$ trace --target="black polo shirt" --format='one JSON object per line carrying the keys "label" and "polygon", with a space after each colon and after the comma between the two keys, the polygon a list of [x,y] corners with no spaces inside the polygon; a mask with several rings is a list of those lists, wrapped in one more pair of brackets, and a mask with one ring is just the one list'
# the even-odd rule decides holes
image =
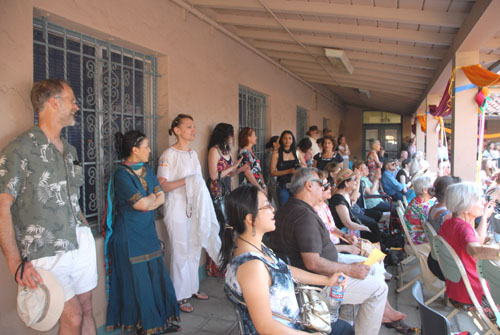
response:
{"label": "black polo shirt", "polygon": [[329,233],[321,219],[310,205],[303,201],[292,197],[286,204],[280,207],[275,216],[276,222],[276,230],[270,233],[271,243],[272,247],[279,257],[283,258],[286,256],[289,258],[291,265],[307,270],[301,257],[301,253],[306,252],[318,253],[322,257],[331,261],[337,262],[338,258],[336,247],[330,240]]}

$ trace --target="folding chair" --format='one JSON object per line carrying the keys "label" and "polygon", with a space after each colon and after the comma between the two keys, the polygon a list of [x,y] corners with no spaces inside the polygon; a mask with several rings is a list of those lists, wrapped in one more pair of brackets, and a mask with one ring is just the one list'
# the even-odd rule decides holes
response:
{"label": "folding chair", "polygon": [[423,298],[422,288],[420,282],[416,281],[412,288],[412,294],[414,298],[417,302],[419,306],[420,317],[421,321],[421,330],[423,335],[433,334],[446,335],[450,335],[452,334],[449,320],[444,316],[431,308],[424,303]]}
{"label": "folding chair", "polygon": [[[433,242],[437,234],[432,226],[429,222],[424,222],[422,223],[424,231],[428,239],[431,249],[430,253],[435,260],[437,260],[437,254],[434,247]],[[438,291],[435,295],[426,301],[425,302],[426,305],[428,305],[435,301],[437,298],[443,295],[447,287],[443,287],[442,289]]]}
{"label": "folding chair", "polygon": [[500,315],[496,306],[496,302],[500,302],[500,264],[498,261],[488,260],[479,260],[476,264],[480,282],[483,288],[486,297],[491,308],[494,312],[497,320],[496,322],[499,327],[500,325]]}
{"label": "folding chair", "polygon": [[[498,328],[485,314],[480,303],[477,299],[472,288],[462,261],[459,258],[455,251],[446,241],[442,236],[437,236],[434,240],[435,249],[438,256],[438,261],[442,271],[447,280],[457,283],[461,280],[463,280],[466,290],[475,308],[473,313],[481,325],[485,327],[485,334],[500,334],[500,330]],[[447,317],[448,321],[458,313],[458,309],[455,308]],[[486,288],[485,293],[490,291]]]}
{"label": "folding chair", "polygon": [[408,284],[404,285],[397,289],[397,292],[401,292],[413,284],[416,280],[423,279],[424,284],[429,291],[433,292],[433,296],[427,300],[427,304],[431,303],[444,293],[444,288],[436,276],[429,270],[427,263],[427,258],[430,251],[430,243],[424,243],[419,245],[415,245],[409,233],[408,228],[406,225],[402,206],[397,206],[397,212],[400,219],[402,228],[404,232],[406,241],[406,246],[405,250],[409,248],[408,252],[417,258],[420,269],[420,274]]}
{"label": "folding chair", "polygon": [[[403,284],[403,277],[405,276],[419,265],[418,263],[413,264],[409,269],[404,270],[403,265],[408,264],[417,258],[417,253],[414,252],[414,248],[405,248],[405,251],[409,256],[401,262],[400,265],[402,272],[397,275],[396,278],[401,281],[401,285],[395,290],[399,293],[403,291],[411,286],[418,280],[422,277],[421,273],[416,277],[406,284]],[[398,201],[396,209],[400,222],[400,226],[404,233],[405,245],[409,245],[411,239],[404,223],[404,217],[402,205],[400,201]]]}
{"label": "folding chair", "polygon": [[244,330],[242,318],[240,309],[239,308],[236,304],[233,303],[234,308],[237,320],[239,332],[240,332],[240,335],[244,335]]}

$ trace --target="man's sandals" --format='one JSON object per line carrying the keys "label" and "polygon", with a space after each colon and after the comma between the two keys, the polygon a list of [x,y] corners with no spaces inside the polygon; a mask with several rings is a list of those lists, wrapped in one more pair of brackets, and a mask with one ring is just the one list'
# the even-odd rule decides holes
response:
{"label": "man's sandals", "polygon": [[[193,307],[187,299],[183,299],[183,300],[178,301],[179,307],[180,310],[187,313],[190,313],[194,311],[194,309]],[[209,296],[205,293],[198,291],[197,293],[193,294],[193,297],[200,300],[208,300],[209,298]]]}
{"label": "man's sandals", "polygon": [[416,328],[410,327],[403,322],[402,320],[398,320],[398,321],[383,323],[387,328],[395,329],[398,333],[403,334],[420,334],[421,332],[419,328]]}

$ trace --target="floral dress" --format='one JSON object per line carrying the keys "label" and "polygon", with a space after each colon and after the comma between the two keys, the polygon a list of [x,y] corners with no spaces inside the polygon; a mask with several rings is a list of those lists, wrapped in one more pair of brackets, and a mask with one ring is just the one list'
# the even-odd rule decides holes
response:
{"label": "floral dress", "polygon": [[[245,164],[249,165],[251,173],[261,188],[265,188],[265,184],[262,175],[262,170],[260,161],[251,151],[246,148],[242,148],[239,153],[238,158],[243,157],[243,158],[239,166],[240,167],[244,166]],[[240,174],[240,185],[248,183],[250,182],[245,178],[244,174]]]}
{"label": "floral dress", "polygon": [[320,206],[321,208],[318,210],[315,209],[318,215],[321,219],[325,225],[330,234],[330,240],[331,240],[333,244],[337,244],[341,243],[339,238],[335,233],[335,228],[336,228],[333,216],[332,215],[331,211],[327,203],[326,202],[322,202]]}
{"label": "floral dress", "polygon": [[415,245],[426,243],[428,241],[423,229],[423,222],[428,221],[429,212],[432,205],[428,202],[424,202],[421,198],[417,196],[410,203],[407,208],[405,212],[405,223],[408,229],[410,235]]}
{"label": "floral dress", "polygon": [[271,258],[273,263],[266,259],[262,254],[255,252],[244,253],[233,258],[232,262],[228,265],[225,279],[226,283],[224,289],[227,296],[239,309],[242,316],[243,330],[243,334],[248,335],[258,334],[252,321],[246,305],[243,296],[240,286],[237,280],[238,267],[251,260],[259,260],[263,262],[268,269],[271,277],[271,285],[269,289],[270,298],[269,303],[273,314],[273,318],[291,328],[296,329],[302,329],[300,324],[286,320],[275,315],[276,314],[293,320],[297,320],[299,316],[299,308],[294,289],[294,285],[291,273],[287,265],[281,259],[277,258],[270,249],[263,247],[263,251]]}

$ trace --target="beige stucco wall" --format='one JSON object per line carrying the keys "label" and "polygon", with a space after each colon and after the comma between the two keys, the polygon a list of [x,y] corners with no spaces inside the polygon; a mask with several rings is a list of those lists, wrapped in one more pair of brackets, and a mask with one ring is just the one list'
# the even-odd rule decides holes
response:
{"label": "beige stucco wall", "polygon": [[[160,153],[173,141],[166,133],[172,119],[177,113],[188,113],[194,116],[197,128],[197,137],[192,147],[198,152],[202,166],[206,171],[206,146],[211,129],[217,122],[227,122],[238,128],[238,86],[242,85],[268,96],[267,136],[278,134],[284,129],[296,130],[296,107],[301,106],[309,111],[309,124],[322,125],[323,118],[330,118],[330,125],[337,134],[342,113],[337,105],[285,73],[226,36],[189,14],[167,0],[76,0],[72,1],[54,0],[2,0],[0,16],[0,103],[2,107],[2,121],[0,125],[0,148],[4,147],[13,137],[33,124],[33,114],[28,98],[33,79],[33,13],[49,13],[48,20],[59,24],[103,39],[108,38],[117,44],[134,48],[139,51],[157,56],[159,69],[158,92],[159,113],[162,117],[159,122],[158,148]],[[0,256],[0,283],[3,288],[0,293],[0,328],[4,334],[34,334],[21,325],[15,310],[15,286],[7,269],[4,258]],[[105,296],[102,275],[95,301],[99,327],[104,321]],[[99,268],[102,272],[102,240],[97,240]]]}
{"label": "beige stucco wall", "polygon": [[358,107],[354,106],[347,106],[347,110],[345,114],[345,117],[342,121],[342,126],[340,132],[346,136],[346,140],[350,148],[351,152],[351,160],[354,161],[355,157],[362,160],[362,151],[363,129],[363,108]]}

